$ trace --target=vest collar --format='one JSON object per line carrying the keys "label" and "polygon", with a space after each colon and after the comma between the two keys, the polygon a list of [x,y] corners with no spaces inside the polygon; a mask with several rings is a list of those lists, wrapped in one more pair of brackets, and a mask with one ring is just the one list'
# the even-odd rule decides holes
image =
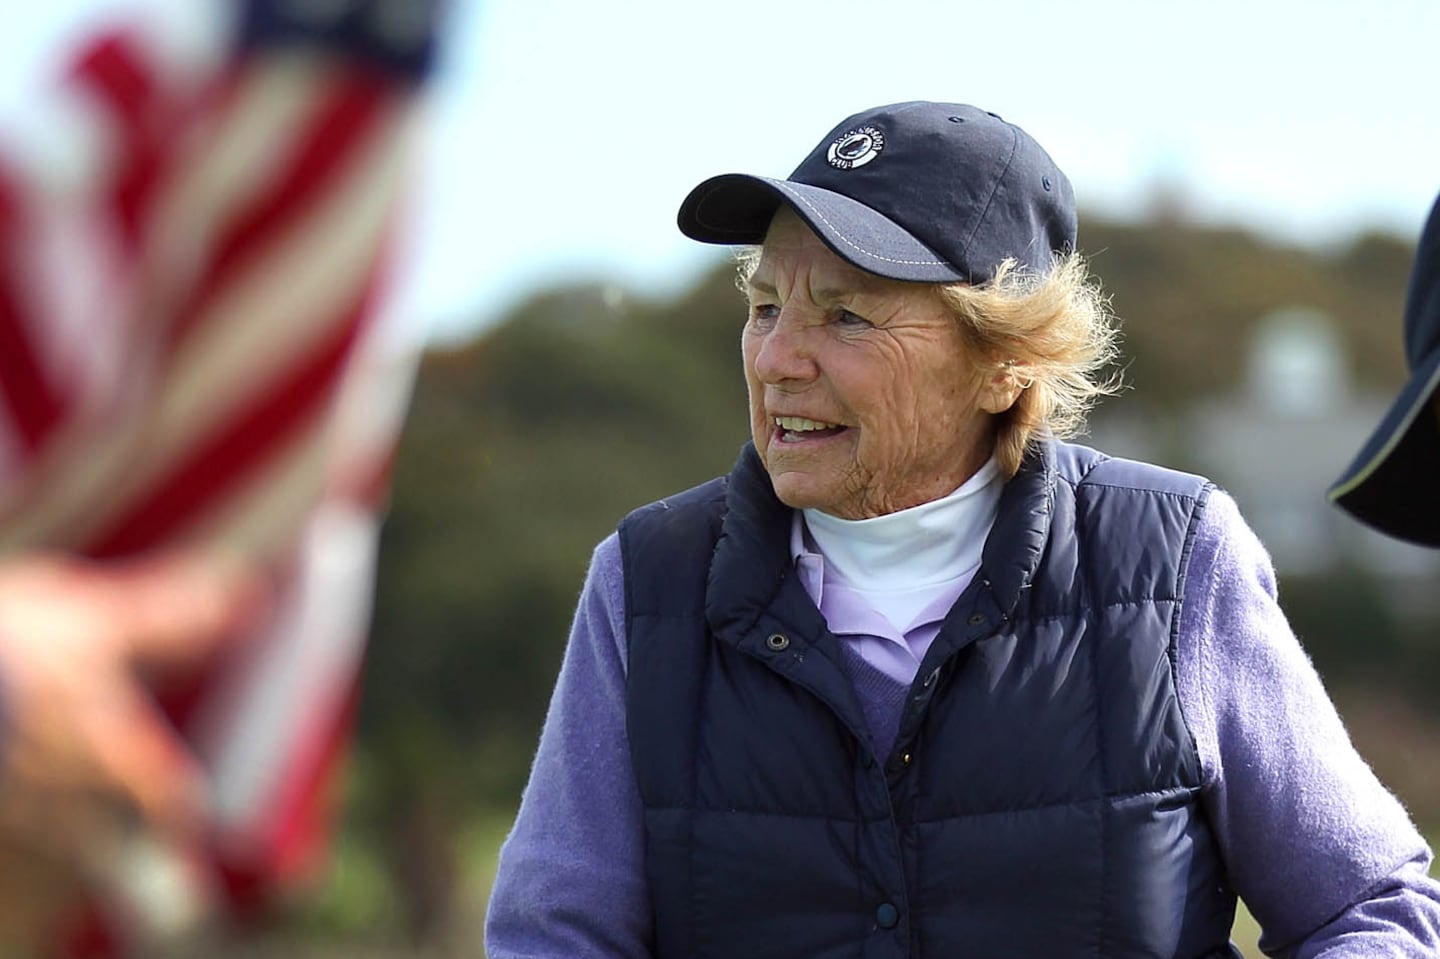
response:
{"label": "vest collar", "polygon": [[[746,443],[729,477],[724,518],[707,582],[706,615],[715,633],[745,646],[754,641],[754,627],[765,612],[781,617],[804,635],[825,633],[823,620],[794,574],[788,546],[793,511],[780,501],[752,443]],[[1037,442],[1001,495],[997,517],[984,547],[980,568],[966,595],[977,595],[973,606],[962,596],[951,616],[964,607],[975,611],[960,628],[970,640],[999,626],[990,616],[1008,620],[1039,567],[1052,519],[1057,478],[1056,457],[1053,441]],[[775,604],[784,589],[787,598],[782,610]]]}
{"label": "vest collar", "polygon": [[[752,443],[746,442],[727,483],[725,511],[708,578],[705,604],[707,617],[716,635],[745,646],[743,637],[752,632],[761,615],[770,611],[786,579],[793,579],[789,545],[792,511],[775,496],[772,483]],[[812,620],[802,609],[808,605],[813,611],[813,603],[789,604],[789,626],[807,636],[823,632],[823,619],[816,609]],[[805,595],[797,579],[792,585]]]}
{"label": "vest collar", "polygon": [[978,577],[987,586],[1004,618],[1009,618],[1019,601],[1021,591],[1030,585],[1039,566],[1052,523],[1058,474],[1054,441],[1044,440],[1032,445],[1015,477],[1007,483],[1002,493],[995,522],[985,544]]}

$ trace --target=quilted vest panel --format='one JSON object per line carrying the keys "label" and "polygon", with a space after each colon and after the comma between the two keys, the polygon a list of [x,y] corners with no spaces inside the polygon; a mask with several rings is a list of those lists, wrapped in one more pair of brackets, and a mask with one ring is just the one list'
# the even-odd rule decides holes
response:
{"label": "quilted vest panel", "polygon": [[1080,446],[1045,444],[1007,486],[976,578],[951,610],[912,687],[892,754],[876,756],[835,638],[793,574],[788,552],[790,511],[777,501],[753,450],[747,447],[730,476],[635,512],[621,524],[629,637],[628,732],[645,815],[646,855],[659,957],[1106,957],[1226,957],[1235,899],[1198,802],[1201,767],[1174,690],[1174,642],[1190,540],[1209,487],[1197,477],[1109,458]]}

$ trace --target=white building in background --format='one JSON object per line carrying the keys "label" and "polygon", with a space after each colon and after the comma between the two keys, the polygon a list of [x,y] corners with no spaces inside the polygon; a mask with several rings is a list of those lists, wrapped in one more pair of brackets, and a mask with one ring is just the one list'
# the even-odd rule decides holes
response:
{"label": "white building in background", "polygon": [[1348,361],[1333,320],[1313,309],[1294,307],[1273,312],[1259,320],[1247,352],[1237,352],[1236,361],[1246,365],[1245,387],[1235,394],[1199,401],[1174,427],[1179,433],[1167,444],[1154,443],[1158,424],[1148,423],[1122,400],[1114,405],[1120,415],[1095,419],[1095,445],[1121,455],[1153,459],[1160,448],[1183,448],[1185,462],[1175,464],[1204,473],[1230,492],[1269,551],[1280,574],[1319,575],[1349,566],[1367,569],[1395,584],[1398,601],[1432,605],[1438,601],[1424,585],[1440,573],[1440,552],[1405,545],[1364,527],[1330,504],[1325,492],[1379,422],[1391,399],[1388,395],[1358,394],[1351,383]]}

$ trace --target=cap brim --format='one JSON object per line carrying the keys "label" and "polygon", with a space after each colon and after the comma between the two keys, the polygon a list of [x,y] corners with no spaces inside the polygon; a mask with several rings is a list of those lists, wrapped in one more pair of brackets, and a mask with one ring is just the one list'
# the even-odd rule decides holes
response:
{"label": "cap brim", "polygon": [[1430,406],[1440,379],[1440,351],[1435,351],[1417,368],[1359,454],[1328,492],[1331,500],[1359,520],[1391,536],[1424,546],[1440,547],[1440,500],[1435,494],[1437,479],[1440,475],[1440,427]]}
{"label": "cap brim", "polygon": [[678,226],[685,235],[701,242],[730,245],[761,244],[774,215],[782,203],[790,207],[837,255],[866,272],[900,280],[923,282],[966,282],[966,276],[889,218],[842,194],[801,183],[743,174],[727,174],[708,179],[693,189],[683,202],[678,215]]}

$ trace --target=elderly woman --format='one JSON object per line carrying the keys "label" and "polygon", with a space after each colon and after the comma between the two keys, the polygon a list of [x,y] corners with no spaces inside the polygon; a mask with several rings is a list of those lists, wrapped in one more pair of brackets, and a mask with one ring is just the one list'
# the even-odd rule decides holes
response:
{"label": "elderly woman", "polygon": [[1436,955],[1440,950],[1440,890],[1425,876],[1431,853],[1401,808],[1360,759],[1277,605],[1269,561],[1230,498],[1202,479],[1068,445],[1113,348],[1108,316],[1076,253],[1072,189],[1044,151],[1019,128],[966,105],[905,102],[856,114],[836,127],[786,180],[730,174],[700,184],[681,207],[680,228],[701,241],[755,246],[741,257],[749,314],[741,341],[753,436],[730,475],[634,512],[596,550],[528,790],[502,855],[486,931],[489,957],[1105,957],[1227,957],[1237,893],[1263,924],[1265,949],[1284,956]]}

